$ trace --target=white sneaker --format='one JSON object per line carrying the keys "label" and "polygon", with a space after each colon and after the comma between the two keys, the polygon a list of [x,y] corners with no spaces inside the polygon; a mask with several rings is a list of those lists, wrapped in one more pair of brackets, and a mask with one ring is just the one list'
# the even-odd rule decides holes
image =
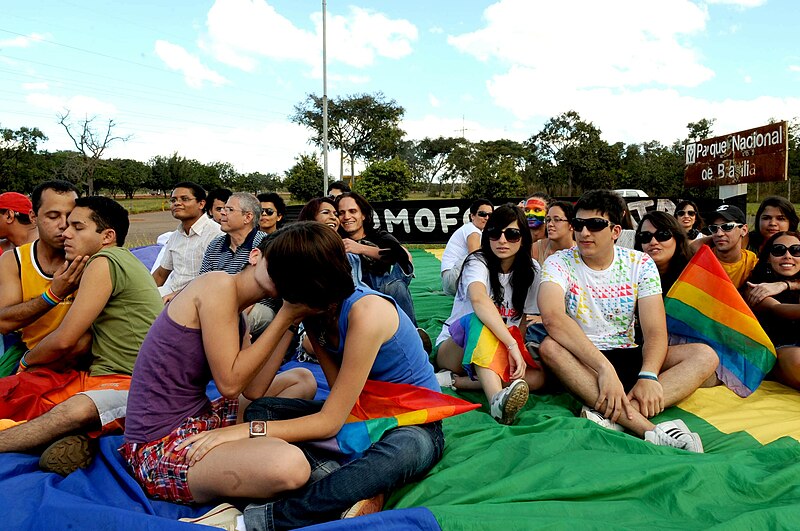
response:
{"label": "white sneaker", "polygon": [[579,416],[589,420],[605,428],[620,432],[624,432],[625,428],[619,424],[604,417],[601,413],[596,410],[584,405],[581,410]]}
{"label": "white sneaker", "polygon": [[490,402],[490,413],[499,423],[508,425],[513,423],[519,410],[526,404],[529,393],[529,389],[527,384],[523,379],[513,380],[509,386],[496,393],[492,398]]}
{"label": "white sneaker", "polygon": [[644,437],[645,441],[662,446],[668,446],[685,450],[691,452],[700,453],[704,452],[702,442],[698,434],[694,432],[690,432],[685,423],[679,419],[663,422],[656,425],[654,429],[646,432]]}
{"label": "white sneaker", "polygon": [[448,388],[456,391],[455,382],[455,376],[453,372],[447,369],[441,369],[435,375],[438,382],[441,388]]}
{"label": "white sneaker", "polygon": [[228,503],[222,503],[205,514],[197,518],[182,518],[178,521],[192,523],[222,529],[229,531],[237,531],[237,518],[243,514],[232,505]]}

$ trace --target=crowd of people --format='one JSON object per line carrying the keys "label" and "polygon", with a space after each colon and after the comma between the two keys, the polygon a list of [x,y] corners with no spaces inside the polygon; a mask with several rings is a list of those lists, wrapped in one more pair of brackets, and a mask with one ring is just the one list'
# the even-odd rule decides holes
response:
{"label": "crowd of people", "polygon": [[[532,392],[571,392],[583,406],[577,415],[606,428],[633,434],[653,444],[703,453],[703,442],[680,418],[654,424],[651,419],[701,387],[717,385],[718,354],[709,345],[677,338],[667,329],[663,299],[698,249],[707,244],[775,344],[778,359],[770,377],[800,390],[800,346],[792,323],[800,318],[800,237],[794,205],[782,197],[769,197],[760,204],[752,233],[740,208],[724,204],[702,218],[695,202],[680,200],[674,213],[649,211],[634,229],[623,198],[608,190],[587,191],[575,204],[537,194],[516,206],[479,198],[469,206],[468,221],[451,235],[441,257],[441,291],[453,297],[452,311],[434,345],[418,325],[409,288],[415,273],[411,254],[395,236],[375,225],[370,202],[340,181],[304,206],[296,222],[286,223],[286,206],[280,195],[207,191],[192,181],[175,184],[168,201],[177,225],[152,273],[123,245],[129,228],[128,213],[115,201],[99,196],[81,197],[68,181],[46,181],[27,196],[14,192],[0,193],[0,347],[0,452],[39,452],[41,469],[66,474],[90,463],[98,435],[125,430],[121,454],[149,497],[175,502],[250,501],[245,507],[225,506],[197,523],[230,517],[246,530],[293,528],[378,509],[383,495],[426,474],[441,457],[445,443],[440,421],[392,429],[362,455],[345,461],[309,443],[334,437],[342,428],[368,380],[413,385],[427,390],[484,391],[490,415],[501,424],[512,424]],[[331,392],[325,401],[316,400],[317,380],[307,368],[280,370],[286,355],[296,351],[318,363]],[[475,355],[464,331],[479,326],[494,341],[491,359]],[[206,389],[212,380],[221,397],[209,400]]]}

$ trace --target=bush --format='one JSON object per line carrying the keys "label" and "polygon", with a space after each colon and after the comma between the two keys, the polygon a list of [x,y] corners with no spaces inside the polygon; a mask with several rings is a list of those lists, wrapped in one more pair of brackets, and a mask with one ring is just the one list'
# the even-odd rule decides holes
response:
{"label": "bush", "polygon": [[369,201],[387,201],[405,199],[410,192],[413,180],[410,168],[406,162],[397,158],[387,161],[383,161],[374,163],[365,169],[356,182],[354,190],[362,195]]}
{"label": "bush", "polygon": [[295,165],[286,172],[286,176],[284,183],[293,198],[300,201],[305,202],[313,198],[322,196],[324,192],[323,188],[324,184],[324,171],[314,155],[300,155]]}

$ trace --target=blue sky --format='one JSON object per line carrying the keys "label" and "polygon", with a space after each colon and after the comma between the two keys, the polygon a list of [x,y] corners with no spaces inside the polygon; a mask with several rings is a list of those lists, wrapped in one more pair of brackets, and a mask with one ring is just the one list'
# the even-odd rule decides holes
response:
{"label": "blue sky", "polygon": [[[601,129],[607,142],[671,141],[685,136],[687,122],[715,117],[715,133],[723,134],[762,125],[772,118],[790,120],[800,115],[800,11],[791,0],[634,0],[366,1],[345,3],[331,0],[327,3],[328,97],[380,91],[404,107],[407,138],[462,135],[472,141],[508,138],[521,141],[538,132],[549,118],[572,109]],[[74,117],[96,116],[99,125],[113,118],[117,134],[132,137],[110,149],[107,156],[143,159],[174,153],[206,162],[229,161],[240,171],[279,172],[288,170],[297,154],[313,152],[307,131],[289,121],[294,106],[309,93],[322,93],[321,2],[298,0],[187,0],[122,2],[107,0],[71,0],[27,2],[0,0],[0,127],[38,126],[50,139],[42,146],[49,151],[71,147],[56,116],[68,108]],[[331,158],[331,175],[338,176],[338,158]]]}

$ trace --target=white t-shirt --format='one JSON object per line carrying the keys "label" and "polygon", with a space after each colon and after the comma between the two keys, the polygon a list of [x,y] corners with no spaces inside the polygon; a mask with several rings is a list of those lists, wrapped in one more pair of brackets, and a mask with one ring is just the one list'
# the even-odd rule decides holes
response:
{"label": "white t-shirt", "polygon": [[[450,337],[449,325],[465,315],[474,312],[468,293],[468,286],[474,282],[480,282],[485,286],[487,295],[492,298],[489,269],[479,255],[472,255],[464,263],[457,292],[455,296],[452,311],[436,341],[437,345]],[[499,278],[503,293],[503,297],[497,309],[507,326],[520,325],[522,315],[516,312],[512,303],[513,289],[510,283],[512,274],[506,274],[500,273]],[[541,278],[541,268],[538,263],[532,260],[534,271],[534,281],[528,290],[523,311],[527,315],[539,313],[537,302],[538,291]]]}
{"label": "white t-shirt", "polygon": [[477,233],[480,239],[481,230],[475,226],[472,222],[467,222],[454,232],[448,241],[442,255],[441,264],[441,271],[444,272],[457,266],[461,267],[461,264],[469,253],[467,243],[468,237],[473,234]]}
{"label": "white t-shirt", "polygon": [[219,225],[204,214],[192,225],[187,235],[180,224],[172,234],[164,247],[164,255],[160,265],[171,271],[163,286],[159,287],[159,292],[163,296],[183,288],[192,280],[198,276],[206,249],[211,241],[222,233]]}
{"label": "white t-shirt", "polygon": [[601,271],[592,270],[582,261],[577,247],[556,252],[545,261],[542,273],[542,282],[554,282],[564,290],[566,311],[580,326],[583,331],[596,347],[601,350],[635,347],[634,332],[636,302],[641,298],[661,294],[660,277],[656,266],[650,256],[642,252],[614,245],[615,257],[610,267]]}

